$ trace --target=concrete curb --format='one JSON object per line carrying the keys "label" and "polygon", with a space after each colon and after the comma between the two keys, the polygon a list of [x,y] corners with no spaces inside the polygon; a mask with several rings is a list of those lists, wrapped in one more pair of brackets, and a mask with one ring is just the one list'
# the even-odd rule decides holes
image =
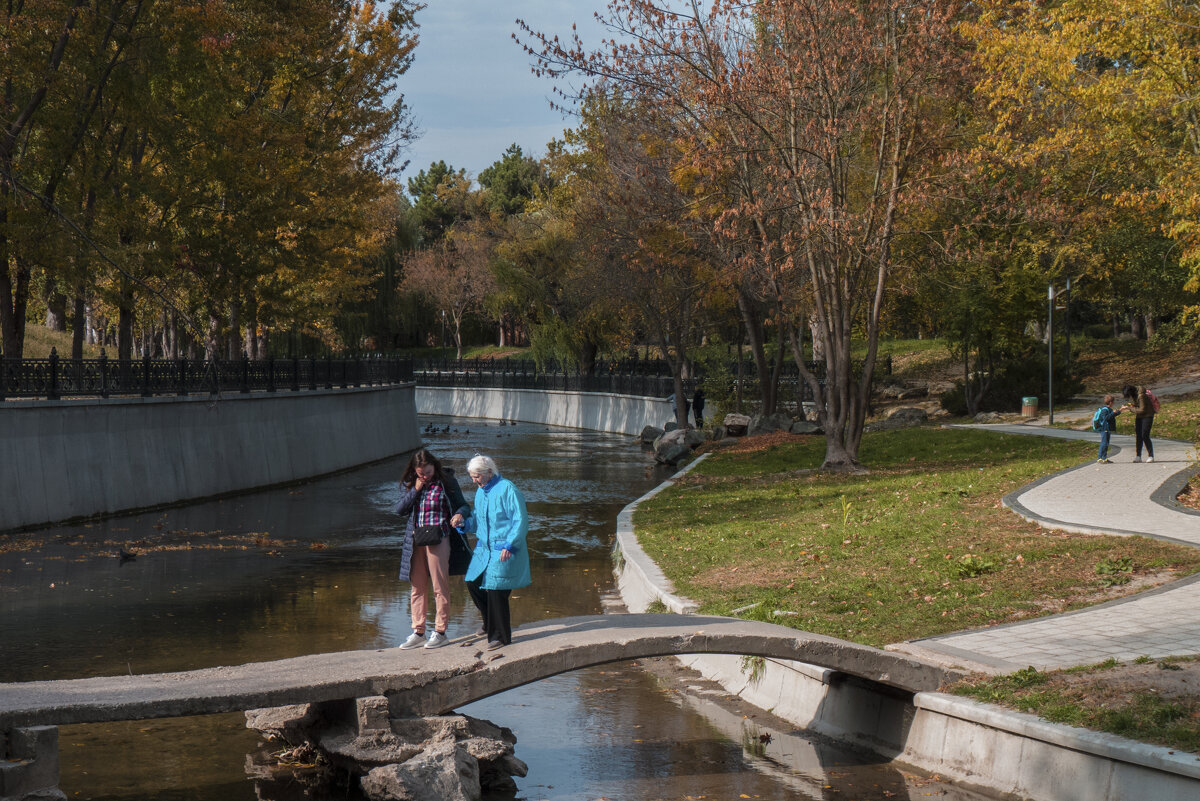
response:
{"label": "concrete curb", "polygon": [[616,571],[618,575],[618,589],[629,611],[637,613],[645,612],[657,601],[676,614],[690,614],[695,612],[699,606],[696,602],[677,595],[672,584],[663,574],[658,566],[641,548],[634,530],[633,515],[639,504],[652,498],[669,487],[708,457],[707,453],[691,461],[686,467],[641,497],[625,506],[618,515],[616,541],[614,548],[614,561],[620,560],[621,568]]}

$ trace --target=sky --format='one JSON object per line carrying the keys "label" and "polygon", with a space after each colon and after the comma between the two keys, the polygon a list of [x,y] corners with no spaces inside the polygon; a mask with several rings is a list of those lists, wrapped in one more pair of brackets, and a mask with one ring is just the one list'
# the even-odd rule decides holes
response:
{"label": "sky", "polygon": [[515,20],[521,18],[535,29],[567,39],[575,22],[589,47],[597,45],[602,31],[592,17],[604,0],[425,0],[428,6],[417,14],[420,41],[411,67],[397,84],[422,134],[408,149],[410,164],[401,177],[406,180],[439,159],[456,169],[463,168],[473,177],[499,159],[510,144],[518,143],[526,154],[538,159],[545,154],[547,144],[572,123],[550,107],[554,81],[531,74],[531,59],[511,38],[519,30]]}

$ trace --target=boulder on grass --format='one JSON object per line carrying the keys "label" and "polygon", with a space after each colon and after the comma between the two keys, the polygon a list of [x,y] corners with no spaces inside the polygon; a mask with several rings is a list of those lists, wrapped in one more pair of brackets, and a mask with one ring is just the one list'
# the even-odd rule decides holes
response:
{"label": "boulder on grass", "polygon": [[816,434],[821,432],[820,426],[815,423],[804,420],[800,420],[793,423],[789,429],[791,434]]}
{"label": "boulder on grass", "polygon": [[917,407],[905,407],[904,406],[894,408],[888,411],[885,416],[887,420],[899,422],[904,426],[918,425],[927,421],[928,415],[925,410]]}
{"label": "boulder on grass", "polygon": [[791,416],[781,411],[770,415],[756,415],[751,418],[748,429],[748,434],[752,436],[760,434],[771,433],[779,431],[789,431],[793,422]]}
{"label": "boulder on grass", "polygon": [[749,416],[735,413],[728,413],[723,420],[723,425],[728,435],[734,437],[745,436],[748,430],[751,419]]}
{"label": "boulder on grass", "polygon": [[692,446],[688,441],[688,429],[677,429],[666,433],[655,441],[653,446],[656,460],[660,463],[675,466],[691,454]]}

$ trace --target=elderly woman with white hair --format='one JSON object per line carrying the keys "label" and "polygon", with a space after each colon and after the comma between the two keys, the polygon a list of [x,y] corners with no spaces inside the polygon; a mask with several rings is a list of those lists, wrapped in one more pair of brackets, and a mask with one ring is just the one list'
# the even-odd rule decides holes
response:
{"label": "elderly woman with white hair", "polygon": [[511,591],[531,584],[530,562],[526,545],[528,522],[525,499],[513,483],[500,475],[491,457],[477,455],[468,462],[467,471],[476,487],[473,513],[466,517],[457,513],[451,520],[451,525],[476,534],[477,542],[465,577],[467,589],[483,618],[483,627],[488,639],[488,650],[494,650],[510,643],[512,638],[509,603]]}

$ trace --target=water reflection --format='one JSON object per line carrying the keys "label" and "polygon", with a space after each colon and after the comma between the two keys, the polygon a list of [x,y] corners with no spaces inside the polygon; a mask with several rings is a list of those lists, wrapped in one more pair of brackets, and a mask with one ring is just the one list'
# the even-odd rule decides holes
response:
{"label": "water reflection", "polygon": [[[390,513],[404,459],[395,459],[303,485],[86,525],[0,538],[0,681],[15,681],[190,669],[331,651],[395,646],[409,633],[408,585],[396,580],[400,556],[399,521]],[[564,675],[478,702],[463,711],[509,726],[518,734],[517,754],[532,768],[519,797],[531,799],[817,798],[804,770],[744,748],[742,733],[718,730],[672,688],[637,668],[622,664]],[[513,623],[601,612],[613,585],[609,555],[618,510],[666,476],[630,438],[528,425],[500,426],[469,420],[438,419],[439,433],[425,436],[430,448],[456,470],[466,486],[465,463],[477,450],[491,455],[527,496],[530,512],[534,584],[512,597]],[[245,777],[246,755],[257,749],[257,735],[245,730],[241,714],[68,727],[61,729],[62,787],[72,799],[234,801],[257,798],[255,783]],[[452,594],[451,638],[474,632],[478,616],[459,585]],[[122,547],[140,554],[130,562],[115,556]],[[817,765],[832,764],[836,757],[823,755]]]}

